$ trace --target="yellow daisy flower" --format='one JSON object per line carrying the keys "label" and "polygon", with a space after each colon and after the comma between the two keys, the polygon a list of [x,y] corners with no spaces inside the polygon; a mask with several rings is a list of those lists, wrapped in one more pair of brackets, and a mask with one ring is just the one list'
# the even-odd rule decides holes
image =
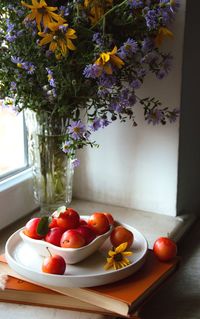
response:
{"label": "yellow daisy flower", "polygon": [[96,24],[104,14],[105,13],[107,8],[111,7],[113,4],[113,0],[108,0],[103,2],[103,5],[101,0],[100,1],[94,0],[85,0],[84,3],[84,7],[89,10],[89,17],[91,21],[92,24]]}
{"label": "yellow daisy flower", "polygon": [[68,28],[68,24],[67,23],[63,24],[62,21],[57,22],[49,23],[48,29],[51,31],[47,32],[41,32],[37,33],[43,38],[39,43],[40,46],[50,43],[49,48],[50,51],[55,52],[57,59],[59,59],[63,56],[65,56],[68,54],[69,50],[76,50],[76,48],[71,40],[77,38],[76,34],[75,36],[76,31],[72,28]]}
{"label": "yellow daisy flower", "polygon": [[100,54],[99,58],[95,61],[95,64],[101,66],[104,71],[108,74],[112,74],[113,72],[112,66],[117,66],[115,67],[120,68],[124,65],[124,61],[122,60],[116,55],[117,51],[117,47],[115,46],[112,51],[108,52],[104,52]]}
{"label": "yellow daisy flower", "polygon": [[22,6],[24,6],[30,9],[31,9],[32,12],[26,16],[26,19],[31,20],[36,20],[37,26],[40,32],[41,30],[41,23],[43,27],[44,28],[49,26],[49,23],[62,20],[62,22],[66,21],[59,15],[54,12],[55,11],[57,10],[57,7],[52,7],[48,6],[45,0],[36,0],[32,0],[32,5],[30,5],[26,3],[23,1],[21,1]]}
{"label": "yellow daisy flower", "polygon": [[125,242],[121,244],[113,250],[110,250],[108,253],[109,257],[107,258],[107,262],[104,267],[105,271],[106,270],[112,267],[116,270],[121,268],[125,267],[130,264],[130,260],[127,258],[125,257],[130,256],[134,253],[127,251],[126,250],[128,244],[129,243]]}
{"label": "yellow daisy flower", "polygon": [[158,33],[155,39],[155,42],[156,46],[160,46],[162,43],[164,39],[164,37],[166,37],[167,36],[172,38],[173,37],[173,33],[167,28],[165,27],[161,27],[160,29],[159,27]]}

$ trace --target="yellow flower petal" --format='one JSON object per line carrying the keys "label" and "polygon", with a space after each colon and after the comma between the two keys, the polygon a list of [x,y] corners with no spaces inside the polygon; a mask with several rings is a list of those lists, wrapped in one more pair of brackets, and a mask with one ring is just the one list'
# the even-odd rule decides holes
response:
{"label": "yellow flower petal", "polygon": [[70,28],[68,28],[67,32],[67,36],[71,36],[75,34],[76,32],[74,29]]}
{"label": "yellow flower petal", "polygon": [[134,253],[130,251],[125,251],[121,253],[123,254],[121,255],[126,256],[130,256]]}
{"label": "yellow flower petal", "polygon": [[76,48],[70,39],[67,39],[67,47],[71,50],[76,50]]}
{"label": "yellow flower petal", "polygon": [[61,49],[62,55],[65,56],[66,55],[68,51],[67,47],[66,42],[62,41],[64,40],[59,40],[58,43]]}
{"label": "yellow flower petal", "polygon": [[40,40],[39,45],[41,46],[46,44],[52,41],[53,37],[51,34],[47,34],[45,37],[44,36],[42,40]]}
{"label": "yellow flower petal", "polygon": [[48,14],[46,12],[43,17],[43,23],[45,27],[49,27],[48,26],[51,21],[51,20]]}
{"label": "yellow flower petal", "polygon": [[108,257],[107,260],[107,262],[111,263],[113,260],[113,258],[112,257]]}
{"label": "yellow flower petal", "polygon": [[34,20],[35,18],[36,17],[34,12],[31,13],[26,16],[26,19],[30,20]]}
{"label": "yellow flower petal", "polygon": [[115,251],[111,250],[108,252],[109,257],[110,256],[113,256],[117,253]]}
{"label": "yellow flower petal", "polygon": [[[45,0],[40,0],[40,3],[42,7],[45,6],[43,7],[47,7],[47,4]],[[36,0],[31,0],[34,1]]]}
{"label": "yellow flower petal", "polygon": [[[39,7],[40,3],[37,2],[39,1],[33,0],[32,1],[32,5],[35,7]],[[46,3],[45,2],[45,4],[46,4]]]}
{"label": "yellow flower petal", "polygon": [[119,58],[118,56],[114,55],[111,56],[111,61],[114,62],[115,65],[119,68],[120,68],[124,65],[124,61]]}
{"label": "yellow flower petal", "polygon": [[54,20],[61,22],[61,20],[63,24],[66,20],[64,19],[59,15],[53,12],[51,12],[49,13]]}
{"label": "yellow flower petal", "polygon": [[117,51],[117,47],[116,45],[110,53],[109,51],[110,55],[114,55]]}
{"label": "yellow flower petal", "polygon": [[130,263],[129,259],[125,258],[123,258],[123,261],[128,264]]}
{"label": "yellow flower petal", "polygon": [[162,43],[164,39],[164,37],[173,37],[173,33],[167,28],[165,27],[161,27],[158,31],[158,33],[155,39],[155,42],[156,46],[160,46]]}
{"label": "yellow flower petal", "polygon": [[49,50],[53,52],[55,52],[55,50],[56,50],[58,46],[56,41],[52,41],[49,47]]}
{"label": "yellow flower petal", "polygon": [[117,247],[116,247],[115,251],[117,252],[115,253],[120,253],[124,251],[125,250],[126,250],[128,244],[129,243],[125,242],[121,244]]}
{"label": "yellow flower petal", "polygon": [[48,5],[48,11],[56,11],[57,9],[57,7],[49,7]]}

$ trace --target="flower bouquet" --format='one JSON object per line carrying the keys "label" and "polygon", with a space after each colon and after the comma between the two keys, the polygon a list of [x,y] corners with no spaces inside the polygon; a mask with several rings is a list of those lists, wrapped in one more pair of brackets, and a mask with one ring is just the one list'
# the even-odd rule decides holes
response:
{"label": "flower bouquet", "polygon": [[[137,93],[138,89],[143,86],[144,80],[149,73],[153,73],[158,80],[164,78],[170,70],[172,57],[169,53],[162,52],[161,45],[165,38],[173,36],[170,27],[180,3],[176,0],[57,0],[29,0],[23,1],[13,0],[11,5],[8,1],[2,0],[0,4],[0,51],[0,61],[1,65],[0,76],[0,98],[14,99],[14,107],[17,112],[28,109],[34,112],[39,128],[40,141],[38,146],[41,154],[49,150],[51,143],[58,153],[62,151],[72,160],[73,166],[77,166],[80,162],[75,158],[76,150],[88,145],[98,146],[92,138],[92,132],[106,127],[116,120],[123,122],[132,121],[134,127],[138,125],[135,115],[135,106],[139,104],[143,110],[145,119],[148,123],[164,125],[168,122],[174,122],[178,115],[178,110],[162,106],[161,102],[155,97],[140,98]],[[48,164],[44,161],[43,166],[44,183],[49,184],[48,180],[56,179],[53,184],[57,183],[58,189],[63,188],[63,184],[59,185],[60,175],[49,178],[46,173]],[[54,142],[50,142],[46,136],[60,136]],[[59,166],[60,155],[53,167]],[[45,194],[55,191],[50,188]]]}

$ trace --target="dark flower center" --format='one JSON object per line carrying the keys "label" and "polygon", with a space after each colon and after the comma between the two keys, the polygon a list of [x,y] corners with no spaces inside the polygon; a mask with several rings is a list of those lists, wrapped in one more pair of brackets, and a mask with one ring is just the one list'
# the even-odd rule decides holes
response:
{"label": "dark flower center", "polygon": [[43,15],[47,12],[45,7],[41,7],[43,8],[39,8],[38,11],[39,13]]}
{"label": "dark flower center", "polygon": [[119,253],[115,255],[114,258],[115,261],[118,262],[123,260],[123,257],[121,253]]}

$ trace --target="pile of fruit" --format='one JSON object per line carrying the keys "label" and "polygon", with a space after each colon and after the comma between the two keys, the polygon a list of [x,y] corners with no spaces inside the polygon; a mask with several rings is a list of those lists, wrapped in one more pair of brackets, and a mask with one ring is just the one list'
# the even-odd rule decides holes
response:
{"label": "pile of fruit", "polygon": [[[65,208],[63,209],[59,209],[50,216],[36,217],[31,219],[27,222],[23,231],[26,236],[36,240],[43,240],[56,246],[64,248],[79,248],[90,244],[96,237],[107,233],[112,225],[113,229],[110,236],[110,240],[113,247],[118,247],[122,242],[127,242],[128,244],[127,248],[132,245],[134,237],[132,232],[122,226],[115,226],[115,222],[112,214],[105,212],[93,212],[87,219],[80,216],[79,213],[72,208]],[[62,274],[65,272],[66,264],[64,258],[58,255],[52,255],[49,250],[49,257],[45,258],[43,262],[42,269],[44,272],[56,274]]]}
{"label": "pile of fruit", "polygon": [[57,211],[50,217],[45,216],[40,218],[39,217],[33,218],[27,222],[26,226],[25,224],[24,234],[31,238],[36,239],[41,239],[56,246],[67,248],[79,248],[89,244],[92,241],[98,236],[103,234],[109,231],[110,225],[114,223],[114,220],[111,214],[107,213],[96,212],[91,215],[87,220],[81,218],[78,212],[71,208],[68,208],[63,211],[57,212]]}

